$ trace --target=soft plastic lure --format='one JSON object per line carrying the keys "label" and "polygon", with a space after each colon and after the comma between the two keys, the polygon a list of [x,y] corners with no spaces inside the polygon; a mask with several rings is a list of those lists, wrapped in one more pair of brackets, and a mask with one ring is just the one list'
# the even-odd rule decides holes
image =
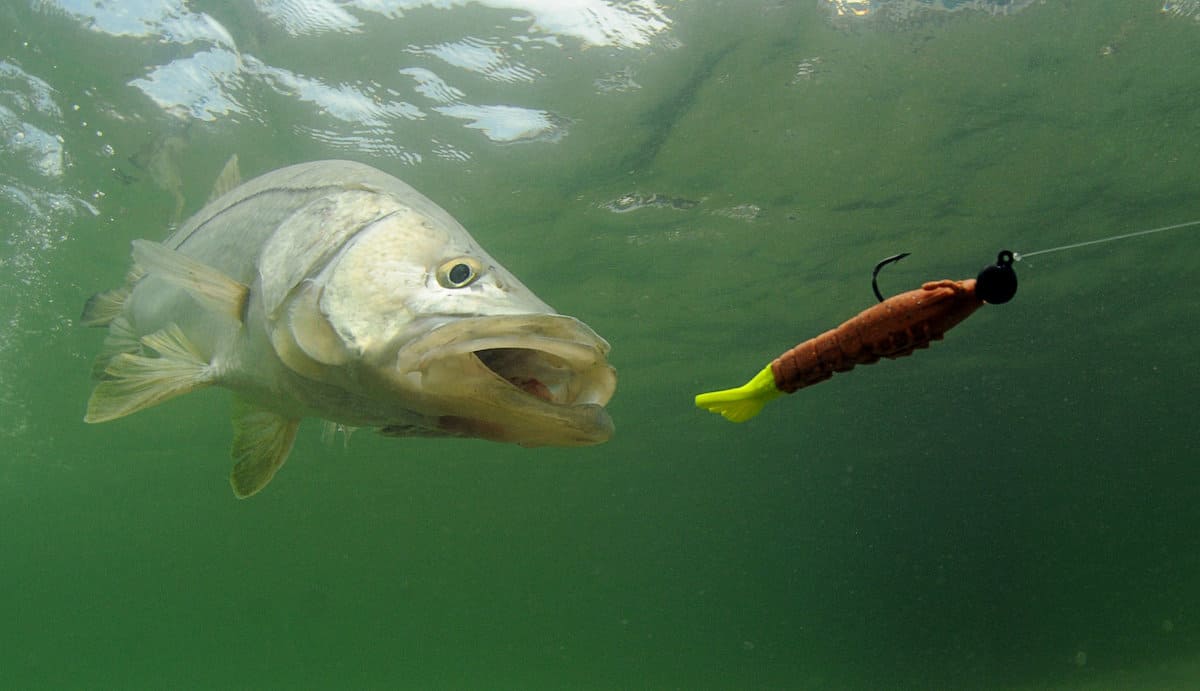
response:
{"label": "soft plastic lure", "polygon": [[932,341],[941,340],[947,331],[964,320],[983,304],[1003,304],[1015,296],[1018,280],[1013,269],[1014,253],[1005,249],[999,253],[996,263],[985,267],[975,279],[931,281],[921,287],[884,300],[877,287],[876,277],[882,267],[908,255],[902,254],[887,258],[876,265],[872,283],[880,302],[837,327],[798,345],[780,355],[742,387],[700,394],[695,397],[696,406],[719,414],[732,422],[743,422],[755,416],[766,403],[781,395],[828,379],[835,373],[849,370],[857,365],[874,363],[883,358],[899,358],[929,346]]}

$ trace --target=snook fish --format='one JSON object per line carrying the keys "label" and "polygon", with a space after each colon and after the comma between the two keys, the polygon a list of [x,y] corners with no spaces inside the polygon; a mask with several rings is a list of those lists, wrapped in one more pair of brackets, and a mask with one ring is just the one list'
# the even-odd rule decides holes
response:
{"label": "snook fish", "polygon": [[116,419],[202,387],[219,386],[234,391],[231,485],[237,497],[247,497],[263,489],[289,456],[301,417],[317,417],[349,427],[376,427],[385,435],[473,437],[532,446],[594,445],[610,438],[614,427],[604,407],[615,390],[615,372],[605,359],[610,345],[582,322],[555,312],[484,251],[448,212],[403,182],[372,167],[348,161],[320,161],[284,167],[239,185],[233,158],[213,199],[165,242],[133,241],[133,265],[124,287],[95,295],[85,306],[82,323],[108,327],[85,420],[94,423]]}

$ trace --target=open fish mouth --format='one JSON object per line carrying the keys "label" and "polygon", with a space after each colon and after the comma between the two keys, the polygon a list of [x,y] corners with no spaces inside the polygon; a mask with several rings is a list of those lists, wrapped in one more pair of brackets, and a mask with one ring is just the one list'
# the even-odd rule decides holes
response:
{"label": "open fish mouth", "polygon": [[400,350],[398,357],[403,370],[404,363],[436,380],[445,381],[448,370],[464,381],[484,377],[503,384],[511,393],[519,393],[522,399],[503,396],[505,401],[523,400],[558,407],[605,406],[615,390],[615,372],[605,359],[610,345],[585,325],[572,317],[548,314],[524,314],[465,318],[444,323]]}
{"label": "open fish mouth", "polygon": [[589,365],[584,369],[552,351],[523,347],[496,347],[471,351],[481,364],[498,377],[517,389],[548,403],[559,405],[604,405],[611,396],[611,389],[606,386],[606,373]]}
{"label": "open fish mouth", "polygon": [[435,426],[443,432],[516,443],[526,446],[575,446],[602,443],[613,435],[613,423],[604,407],[615,391],[616,374],[607,361],[608,343],[579,320],[558,314],[520,314],[449,319],[399,349],[396,363],[401,377],[419,388],[426,405],[424,413],[437,421]]}

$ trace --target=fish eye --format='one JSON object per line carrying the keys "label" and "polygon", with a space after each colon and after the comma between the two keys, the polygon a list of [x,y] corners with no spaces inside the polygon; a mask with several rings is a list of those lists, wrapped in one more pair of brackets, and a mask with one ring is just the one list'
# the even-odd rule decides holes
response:
{"label": "fish eye", "polygon": [[476,260],[468,257],[462,257],[445,262],[437,271],[437,279],[440,285],[447,288],[462,288],[475,281],[480,274],[481,266]]}

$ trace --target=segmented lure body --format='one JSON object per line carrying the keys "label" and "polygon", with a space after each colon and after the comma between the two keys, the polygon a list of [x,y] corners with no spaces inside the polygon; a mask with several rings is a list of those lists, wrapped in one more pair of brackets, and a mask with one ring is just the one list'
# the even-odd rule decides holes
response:
{"label": "segmented lure body", "polygon": [[960,281],[946,280],[927,282],[921,288],[896,295],[863,311],[839,326],[804,342],[783,353],[770,364],[775,386],[781,392],[788,393],[828,379],[835,373],[849,370],[857,365],[874,363],[881,358],[897,358],[911,354],[914,350],[928,347],[931,342],[942,339],[946,331],[963,321],[985,302],[975,292],[975,278]]}

